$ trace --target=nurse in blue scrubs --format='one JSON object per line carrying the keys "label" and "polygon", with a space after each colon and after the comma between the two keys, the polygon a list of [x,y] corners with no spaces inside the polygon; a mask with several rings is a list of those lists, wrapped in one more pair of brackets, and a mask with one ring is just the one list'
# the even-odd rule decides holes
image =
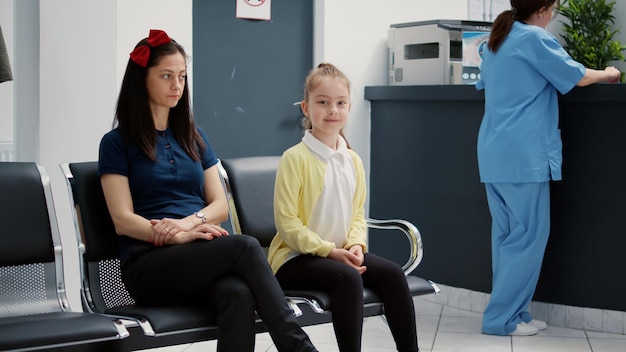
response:
{"label": "nurse in blue scrubs", "polygon": [[561,180],[562,145],[558,125],[557,90],[564,95],[575,86],[584,86],[598,82],[617,81],[621,73],[613,67],[600,70],[588,69],[571,58],[554,36],[545,29],[559,5],[559,0],[511,0],[512,9],[500,13],[493,25],[489,41],[482,55],[481,78],[477,83],[477,89],[485,91],[485,113],[479,130],[477,148],[480,179],[485,185],[488,203],[492,219],[492,263],[493,277],[491,297],[484,314],[482,333],[497,335],[533,335],[546,327],[546,323],[533,318],[527,310],[535,291],[550,230],[550,205],[549,180]]}

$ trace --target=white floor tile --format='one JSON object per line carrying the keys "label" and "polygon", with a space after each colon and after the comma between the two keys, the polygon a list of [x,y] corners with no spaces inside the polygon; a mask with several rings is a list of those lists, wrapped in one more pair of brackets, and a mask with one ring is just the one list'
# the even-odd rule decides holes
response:
{"label": "white floor tile", "polygon": [[610,339],[621,339],[622,341],[626,341],[626,335],[621,334],[605,333],[588,331],[586,333],[589,339],[603,339],[601,338]]}
{"label": "white floor tile", "polygon": [[[309,336],[311,340],[316,347],[319,345],[332,345],[336,346],[336,340],[332,324],[320,324],[322,325],[311,326],[303,328],[304,330]],[[324,349],[317,348],[321,351],[326,351]]]}
{"label": "white floor tile", "polygon": [[438,332],[455,333],[476,334],[480,335],[482,326],[482,318],[473,317],[452,317],[442,316],[440,322]]}
{"label": "white floor tile", "polygon": [[622,352],[626,351],[626,340],[622,338],[615,339],[603,338],[589,338],[589,342],[591,346],[593,352]]}
{"label": "white floor tile", "polygon": [[535,319],[536,319],[544,321],[549,321],[549,304],[541,302],[532,302],[530,309],[530,312],[534,320]]}
{"label": "white floor tile", "polygon": [[471,291],[467,289],[459,289],[460,294],[459,295],[459,303],[458,307],[465,310],[470,311],[472,310],[472,291]]}
{"label": "white floor tile", "polygon": [[590,352],[592,351],[586,338],[568,338],[554,337],[532,336],[512,336],[512,351],[515,352]]}
{"label": "white floor tile", "polygon": [[394,341],[389,328],[385,321],[377,317],[370,317],[364,323],[363,330],[362,345],[364,350],[387,349],[394,351],[396,350]]}
{"label": "white floor tile", "polygon": [[482,319],[483,314],[478,312],[474,312],[457,308],[446,306],[444,306],[441,315],[447,317],[465,317],[480,318]]}
{"label": "white floor tile", "polygon": [[604,310],[603,313],[603,322],[602,331],[610,333],[622,333],[624,329],[623,325],[624,317],[625,313],[620,311]]}
{"label": "white floor tile", "polygon": [[549,324],[559,326],[566,326],[566,305],[552,304],[549,307],[549,317],[547,321]]}
{"label": "white floor tile", "polygon": [[433,333],[437,331],[439,326],[440,318],[439,316],[417,316],[416,321],[417,319],[417,329],[419,335],[419,333],[428,332],[433,332]]}
{"label": "white floor tile", "polygon": [[550,337],[560,337],[581,338],[586,338],[585,331],[581,330],[574,329],[561,327],[557,326],[548,325],[547,329],[539,332],[537,336]]}
{"label": "white floor tile", "polygon": [[434,344],[436,335],[436,332],[420,332],[418,328],[418,345],[420,349],[420,352],[426,351],[430,351],[432,348]]}
{"label": "white floor tile", "polygon": [[488,301],[488,296],[486,293],[475,291],[471,291],[471,311],[482,313],[485,309]]}
{"label": "white floor tile", "polygon": [[418,316],[434,316],[438,317],[441,315],[443,307],[442,305],[431,301],[424,300],[424,299],[417,298],[413,300],[417,317]]}
{"label": "white floor tile", "polygon": [[511,352],[511,338],[507,336],[498,336],[478,334],[448,333],[443,332],[437,334],[432,352]]}
{"label": "white floor tile", "polygon": [[[495,336],[481,334],[482,313],[445,305],[432,299],[416,298],[415,303],[419,345],[421,352],[626,352],[626,335],[619,334],[595,332],[552,325],[535,336],[523,337]],[[395,351],[395,344],[386,322],[379,317],[371,317],[364,320],[363,339],[363,352],[388,352]],[[331,323],[303,328],[320,352],[338,352],[334,331]],[[205,342],[145,350],[149,352],[211,352],[216,350],[216,341]],[[257,334],[255,352],[277,352],[268,333]],[[577,311],[571,309],[563,311],[552,309],[550,316],[571,323],[578,319]],[[533,305],[533,314],[542,312],[543,306]],[[586,314],[596,313],[588,310]]]}
{"label": "white floor tile", "polygon": [[583,308],[583,314],[585,319],[583,327],[585,330],[598,331],[603,331],[602,328],[603,312],[601,309],[589,308]]}
{"label": "white floor tile", "polygon": [[566,307],[565,326],[576,329],[583,329],[584,323],[584,309],[580,307],[573,307],[570,306]]}
{"label": "white floor tile", "polygon": [[184,352],[199,352],[216,351],[217,347],[217,342],[214,340],[211,341],[199,342],[193,344],[185,349],[184,348]]}

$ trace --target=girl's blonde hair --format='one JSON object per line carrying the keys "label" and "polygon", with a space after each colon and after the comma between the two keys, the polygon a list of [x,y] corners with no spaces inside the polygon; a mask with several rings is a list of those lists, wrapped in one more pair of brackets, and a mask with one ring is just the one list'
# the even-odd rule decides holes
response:
{"label": "girl's blonde hair", "polygon": [[[352,85],[346,75],[335,66],[329,63],[323,62],[310,71],[305,81],[304,88],[304,94],[303,101],[307,103],[310,97],[310,92],[317,88],[323,79],[328,78],[339,78],[345,85],[349,93]],[[311,119],[305,115],[302,122],[302,127],[306,130],[312,129]],[[343,127],[338,134],[346,141],[348,148],[351,148],[344,134]]]}

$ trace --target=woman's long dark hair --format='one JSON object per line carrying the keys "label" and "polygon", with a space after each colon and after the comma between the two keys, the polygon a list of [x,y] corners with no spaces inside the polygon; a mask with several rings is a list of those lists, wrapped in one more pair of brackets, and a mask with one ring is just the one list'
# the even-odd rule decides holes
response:
{"label": "woman's long dark hair", "polygon": [[[128,145],[135,145],[148,156],[151,160],[156,161],[155,147],[156,143],[156,129],[151,112],[146,84],[147,71],[151,67],[158,65],[163,56],[181,53],[186,61],[187,57],[182,46],[172,40],[169,43],[150,48],[150,55],[146,68],[129,59],[118,98],[113,126],[117,126],[124,141]],[[192,116],[187,77],[185,77],[185,83],[182,95],[177,105],[169,111],[169,126],[173,132],[176,139],[186,153],[196,160],[201,160],[200,156],[206,148],[204,141],[197,131]],[[147,45],[147,38],[143,38],[135,47]]]}
{"label": "woman's long dark hair", "polygon": [[511,10],[503,11],[496,19],[493,24],[488,44],[488,48],[493,52],[496,52],[504,41],[511,30],[514,21],[518,20],[523,21],[527,20],[534,13],[544,7],[549,7],[556,2],[558,7],[560,4],[560,0],[511,0]]}

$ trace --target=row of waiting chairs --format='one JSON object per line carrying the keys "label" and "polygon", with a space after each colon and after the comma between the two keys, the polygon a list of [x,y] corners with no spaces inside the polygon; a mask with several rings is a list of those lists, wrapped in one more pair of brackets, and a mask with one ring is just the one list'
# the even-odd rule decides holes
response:
{"label": "row of waiting chairs", "polygon": [[106,316],[72,311],[68,305],[63,277],[61,242],[53,204],[49,178],[44,169],[32,163],[1,162],[0,167],[0,350],[19,351],[50,350],[71,350],[82,351],[81,346],[97,345],[106,348],[110,344],[127,338],[129,333],[122,320]]}
{"label": "row of waiting chairs", "polygon": [[[121,278],[115,230],[107,209],[97,173],[97,162],[66,163],[60,166],[67,183],[80,253],[81,291],[82,311],[71,311],[67,301],[63,276],[61,243],[53,204],[49,179],[44,169],[34,163],[0,162],[0,351],[27,351],[40,350],[63,351],[128,351],[215,339],[219,336],[215,318],[201,314],[192,307],[183,304],[160,307],[137,306],[125,288]],[[273,188],[279,157],[251,157],[222,160],[218,165],[229,204],[230,220],[234,233],[254,236],[266,248],[276,232],[273,220]],[[432,282],[410,274],[422,260],[423,252],[420,234],[415,226],[403,220],[367,220],[371,228],[397,230],[407,236],[410,249],[407,261],[403,265],[413,295],[438,293],[440,289]],[[323,292],[309,291],[285,291],[286,296],[301,326],[332,322],[329,296]],[[377,296],[366,288],[364,311],[365,316],[384,316],[384,309]],[[257,332],[268,331],[260,319],[257,323]]]}

